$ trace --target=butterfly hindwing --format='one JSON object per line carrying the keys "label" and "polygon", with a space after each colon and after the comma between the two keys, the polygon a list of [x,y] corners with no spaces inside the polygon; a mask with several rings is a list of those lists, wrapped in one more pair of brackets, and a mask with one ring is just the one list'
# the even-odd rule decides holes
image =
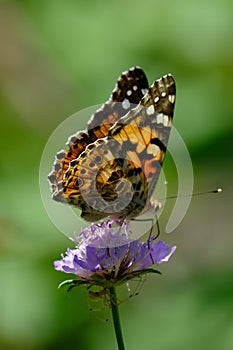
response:
{"label": "butterfly hindwing", "polygon": [[118,80],[116,86],[107,102],[98,110],[93,114],[88,123],[87,130],[81,131],[69,137],[67,142],[68,150],[63,150],[57,153],[52,172],[49,174],[48,178],[50,183],[53,199],[63,202],[70,202],[69,198],[64,195],[61,195],[62,187],[62,182],[65,174],[72,160],[77,159],[82,152],[85,151],[86,147],[97,140],[106,136],[111,126],[126,113],[129,111],[132,106],[137,105],[144,95],[144,93],[148,87],[147,79],[143,71],[140,67],[134,67],[123,73]]}

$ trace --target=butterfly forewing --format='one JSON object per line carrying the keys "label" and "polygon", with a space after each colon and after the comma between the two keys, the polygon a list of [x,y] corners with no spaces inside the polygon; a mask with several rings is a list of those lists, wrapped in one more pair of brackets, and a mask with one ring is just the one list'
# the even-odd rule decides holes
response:
{"label": "butterfly forewing", "polygon": [[155,82],[151,87],[140,103],[138,107],[131,111],[109,130],[109,136],[118,140],[122,147],[122,150],[127,158],[135,160],[135,164],[138,164],[146,176],[149,190],[148,201],[154,190],[161,168],[166,150],[172,123],[175,99],[175,83],[172,75],[167,75]]}
{"label": "butterfly forewing", "polygon": [[[108,131],[111,126],[131,109],[137,105],[146,93],[148,89],[148,82],[144,72],[140,67],[134,67],[123,73],[118,80],[116,86],[111,95],[109,100],[98,110],[94,114],[90,119],[87,126],[88,131],[91,131],[95,133],[95,130],[98,130],[101,126],[106,125]],[[101,137],[107,136],[107,133]],[[100,138],[99,136],[96,138]]]}

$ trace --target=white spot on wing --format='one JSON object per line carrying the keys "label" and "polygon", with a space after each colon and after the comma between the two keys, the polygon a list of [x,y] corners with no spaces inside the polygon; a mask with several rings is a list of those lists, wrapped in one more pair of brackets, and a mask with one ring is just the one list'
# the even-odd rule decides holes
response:
{"label": "white spot on wing", "polygon": [[130,90],[129,91],[128,89],[127,94],[129,97],[132,93],[132,91]]}
{"label": "white spot on wing", "polygon": [[161,113],[157,115],[157,122],[158,124],[163,123],[163,114]]}
{"label": "white spot on wing", "polygon": [[153,144],[149,144],[147,148],[147,153],[151,154],[155,157],[157,157],[159,155],[160,151],[160,149],[157,145]]}
{"label": "white spot on wing", "polygon": [[148,89],[144,88],[146,89],[141,89],[142,94],[145,95],[148,91]]}
{"label": "white spot on wing", "polygon": [[159,100],[159,97],[157,95],[154,99],[154,101],[156,104]]}
{"label": "white spot on wing", "polygon": [[154,106],[152,105],[150,105],[147,109],[146,111],[147,115],[151,115],[154,114]]}
{"label": "white spot on wing", "polygon": [[133,90],[135,91],[139,88],[136,86],[137,85],[133,86]]}
{"label": "white spot on wing", "polygon": [[173,104],[175,101],[175,95],[169,95],[168,97],[169,101]]}
{"label": "white spot on wing", "polygon": [[164,115],[164,123],[163,121],[164,126],[168,126],[169,124],[169,119],[167,115]]}
{"label": "white spot on wing", "polygon": [[166,92],[162,92],[161,95],[163,97],[167,96],[166,95]]}
{"label": "white spot on wing", "polygon": [[129,100],[125,98],[122,102],[122,107],[125,109],[129,109],[130,105],[130,104]]}

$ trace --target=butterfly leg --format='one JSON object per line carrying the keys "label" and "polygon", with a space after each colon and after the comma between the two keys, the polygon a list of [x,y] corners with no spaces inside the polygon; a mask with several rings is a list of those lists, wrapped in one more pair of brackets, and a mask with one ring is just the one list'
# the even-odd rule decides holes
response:
{"label": "butterfly leg", "polygon": [[[147,242],[149,251],[152,248],[150,247],[151,241],[153,241],[159,237],[160,233],[160,228],[157,216],[155,216],[156,222],[155,220],[155,224],[154,223],[154,219],[151,219],[153,223],[150,230],[149,236]],[[154,237],[153,234],[153,230],[155,225],[156,225],[157,231],[157,233]],[[153,263],[153,264],[155,263],[151,253],[150,251],[150,256]]]}

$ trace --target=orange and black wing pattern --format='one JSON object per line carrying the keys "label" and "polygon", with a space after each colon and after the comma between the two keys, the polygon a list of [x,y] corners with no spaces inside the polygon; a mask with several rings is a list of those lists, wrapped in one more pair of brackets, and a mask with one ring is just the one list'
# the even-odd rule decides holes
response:
{"label": "orange and black wing pattern", "polygon": [[48,177],[51,189],[53,199],[65,202],[69,202],[69,198],[62,198],[58,195],[60,186],[62,183],[65,174],[72,160],[77,159],[82,152],[85,151],[86,147],[97,140],[106,136],[111,126],[131,109],[131,108],[139,103],[148,88],[148,82],[143,70],[139,67],[134,67],[123,73],[122,74],[117,81],[116,86],[107,102],[91,116],[87,126],[87,130],[77,132],[77,133],[69,137],[67,143],[68,149],[58,152],[56,156],[52,171]]}
{"label": "orange and black wing pattern", "polygon": [[[175,101],[175,83],[173,77],[169,74],[156,81],[149,89],[140,88],[143,96],[136,107],[131,108],[112,125],[108,129],[106,135],[98,138],[85,146],[85,148],[77,157],[70,161],[61,181],[56,186],[56,200],[74,205],[82,210],[82,217],[87,221],[95,221],[108,216],[117,220],[132,219],[139,215],[150,205],[150,201],[157,182],[165,154],[172,123]],[[120,104],[122,109],[130,104],[128,97],[132,95],[134,84],[127,91]]]}

